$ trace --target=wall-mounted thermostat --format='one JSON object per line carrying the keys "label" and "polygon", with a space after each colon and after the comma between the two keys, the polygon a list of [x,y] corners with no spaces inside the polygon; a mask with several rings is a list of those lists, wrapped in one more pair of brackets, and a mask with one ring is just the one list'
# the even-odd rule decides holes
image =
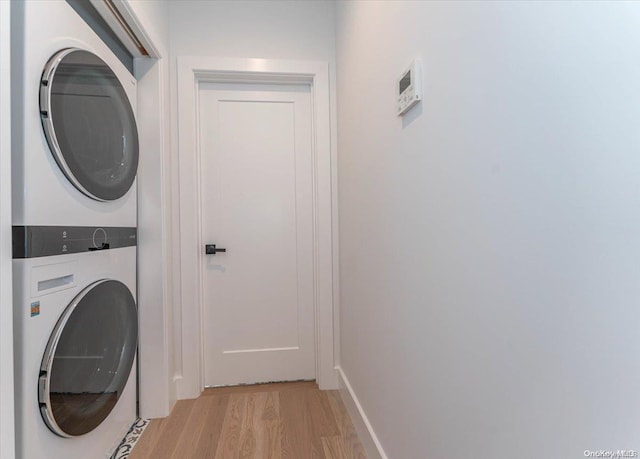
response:
{"label": "wall-mounted thermostat", "polygon": [[421,63],[419,59],[415,59],[398,80],[397,91],[397,112],[398,116],[404,115],[407,111],[421,100],[423,96],[422,91],[422,80]]}

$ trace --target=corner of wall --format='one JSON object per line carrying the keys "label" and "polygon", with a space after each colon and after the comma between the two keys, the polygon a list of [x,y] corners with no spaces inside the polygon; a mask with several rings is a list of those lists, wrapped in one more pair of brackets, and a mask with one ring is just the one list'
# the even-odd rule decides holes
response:
{"label": "corner of wall", "polygon": [[11,2],[0,2],[0,99],[2,103],[0,107],[0,305],[0,369],[0,434],[0,459],[12,459],[15,455],[13,385],[13,346],[12,283],[11,226],[12,221],[11,208],[11,106],[9,102],[11,97],[10,82],[11,75],[10,64],[11,42]]}

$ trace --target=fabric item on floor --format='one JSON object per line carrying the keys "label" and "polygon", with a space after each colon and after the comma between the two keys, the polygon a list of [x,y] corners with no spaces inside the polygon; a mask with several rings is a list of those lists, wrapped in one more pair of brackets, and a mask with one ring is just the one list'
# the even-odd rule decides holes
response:
{"label": "fabric item on floor", "polygon": [[133,424],[116,450],[110,459],[124,459],[129,457],[133,448],[145,429],[149,424],[150,420],[138,418]]}

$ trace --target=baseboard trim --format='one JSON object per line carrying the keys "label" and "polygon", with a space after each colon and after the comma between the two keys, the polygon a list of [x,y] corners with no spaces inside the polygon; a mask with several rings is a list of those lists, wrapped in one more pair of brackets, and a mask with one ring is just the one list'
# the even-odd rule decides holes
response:
{"label": "baseboard trim", "polygon": [[388,459],[377,436],[374,431],[347,377],[341,367],[336,367],[339,379],[340,393],[342,399],[353,421],[356,430],[367,455],[367,459]]}

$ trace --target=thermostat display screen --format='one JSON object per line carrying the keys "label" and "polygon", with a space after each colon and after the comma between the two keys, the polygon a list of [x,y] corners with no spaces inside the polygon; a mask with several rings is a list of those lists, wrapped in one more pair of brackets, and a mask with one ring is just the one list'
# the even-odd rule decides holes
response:
{"label": "thermostat display screen", "polygon": [[411,72],[407,72],[402,78],[399,83],[399,93],[402,94],[405,90],[406,88],[410,86],[411,82]]}
{"label": "thermostat display screen", "polygon": [[422,86],[421,63],[419,59],[415,59],[404,72],[400,73],[400,76],[397,80],[397,113],[400,117],[413,106],[422,100]]}

